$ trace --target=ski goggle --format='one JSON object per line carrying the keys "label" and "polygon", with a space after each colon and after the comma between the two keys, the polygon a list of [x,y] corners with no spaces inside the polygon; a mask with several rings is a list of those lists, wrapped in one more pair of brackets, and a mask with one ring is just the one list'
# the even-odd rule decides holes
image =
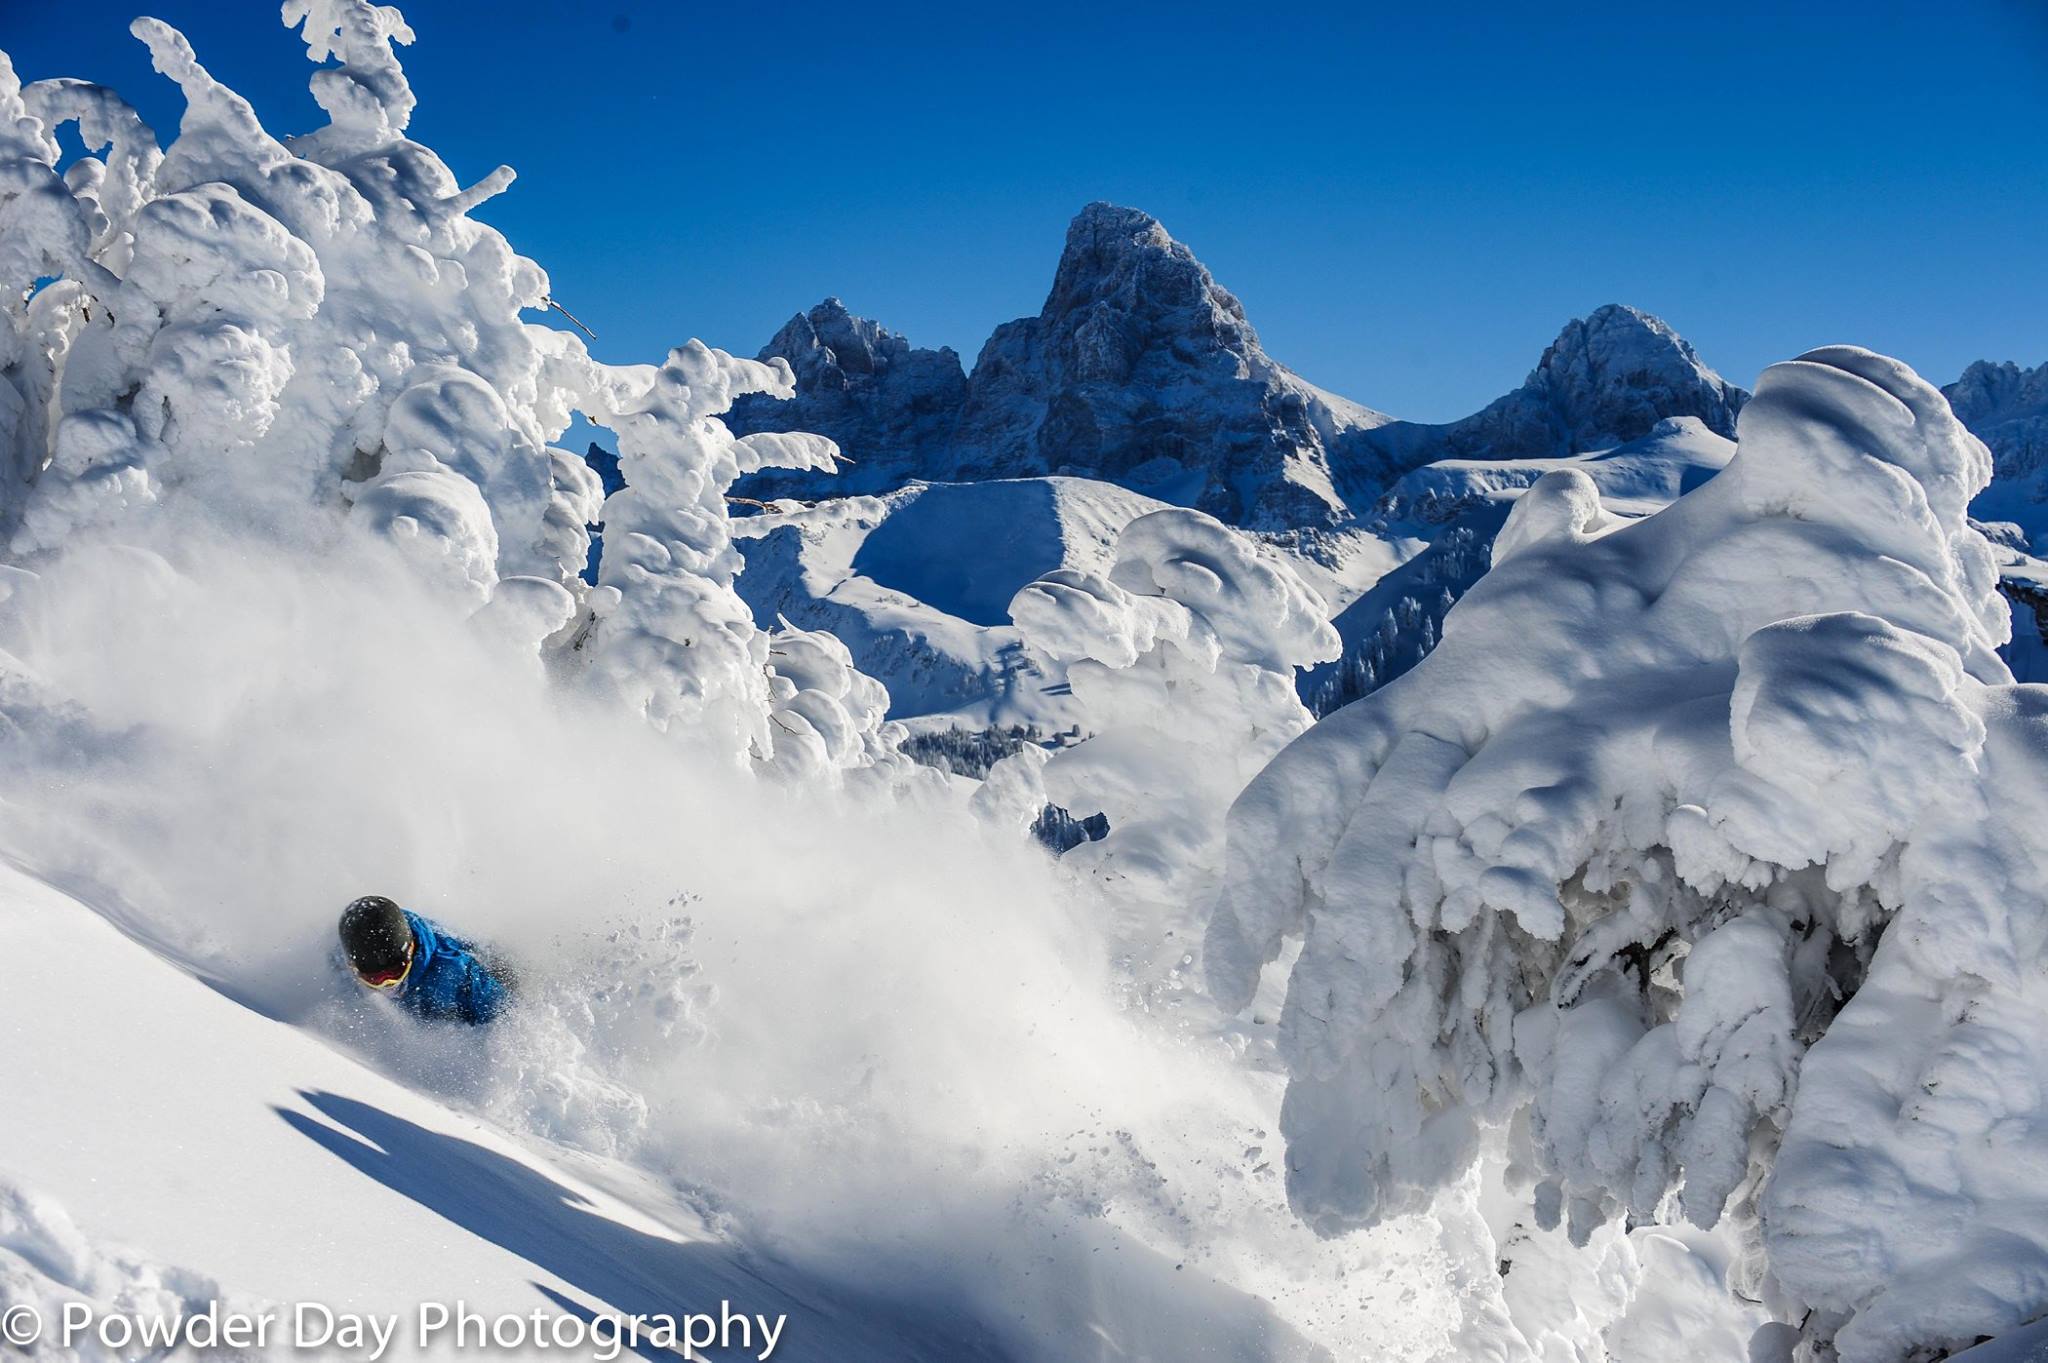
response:
{"label": "ski goggle", "polygon": [[409,974],[414,955],[414,948],[408,943],[403,964],[395,970],[382,972],[369,972],[357,971],[358,980],[367,987],[382,991],[396,990]]}

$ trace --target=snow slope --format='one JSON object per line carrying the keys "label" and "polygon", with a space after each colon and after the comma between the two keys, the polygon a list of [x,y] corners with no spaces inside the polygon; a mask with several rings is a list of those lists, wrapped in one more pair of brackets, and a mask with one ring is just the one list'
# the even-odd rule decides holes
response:
{"label": "snow slope", "polygon": [[[289,1316],[298,1302],[406,1319],[389,1358],[465,1356],[437,1335],[415,1349],[419,1305],[462,1302],[479,1314],[672,1315],[732,1309],[786,1318],[772,1357],[821,1360],[1191,1357],[1305,1360],[1322,1356],[1258,1302],[1084,1218],[1067,1224],[1068,1245],[1039,1244],[1029,1276],[967,1293],[938,1262],[890,1283],[840,1281],[747,1241],[742,1220],[642,1168],[508,1130],[397,1083],[300,1029],[245,1008],[124,936],[90,906],[10,867],[0,869],[0,952],[18,965],[0,998],[1,1078],[10,1096],[0,1115],[0,1290],[55,1317],[65,1300],[156,1317],[221,1301],[238,1310]],[[1337,1323],[1338,1357],[1379,1357],[1372,1330]],[[1426,1339],[1444,1328],[1427,1321],[1377,1326],[1379,1337]],[[754,1348],[700,1348],[697,1356],[723,1360],[760,1356]],[[1383,1243],[1382,1263],[1399,1263],[1425,1247]],[[591,1356],[529,1347],[493,1357]],[[481,1037],[466,1036],[469,1066],[485,1064]],[[37,1215],[9,1220],[10,1198]],[[879,1252],[894,1230],[876,1226]],[[1454,1302],[1434,1308],[1455,1322]]]}
{"label": "snow slope", "polygon": [[[155,1262],[204,1267],[181,1295],[193,1310],[222,1295],[245,1310],[316,1301],[339,1311],[406,1315],[408,1336],[420,1302],[463,1303],[485,1315],[551,1312],[679,1315],[729,1302],[750,1313],[790,1317],[774,1358],[920,1357],[936,1360],[995,1356],[970,1322],[931,1321],[923,1304],[844,1293],[744,1248],[655,1180],[614,1162],[520,1141],[398,1084],[286,1024],[254,1013],[168,965],[83,904],[12,868],[0,868],[0,957],[10,961],[8,990],[0,991],[1,1079],[9,1099],[0,1109],[1,1170],[56,1204],[88,1244],[134,1245]],[[78,1300],[81,1275],[67,1270],[55,1235],[0,1240],[0,1283],[17,1283],[10,1300]],[[112,1306],[123,1284],[104,1275],[92,1300]],[[703,1350],[716,1359],[757,1356],[757,1349]]]}
{"label": "snow slope", "polygon": [[[804,1283],[915,1306],[1013,1359],[1073,1359],[1076,1339],[1137,1355],[1273,1360],[1315,1356],[1436,1356],[1464,1331],[1509,1343],[1492,1279],[1445,1264],[1491,1262],[1486,1226],[1458,1202],[1343,1243],[1322,1242],[1290,1215],[1268,1146],[1280,1092],[1253,1027],[1221,1035],[1123,1005],[1114,984],[1114,938],[1097,902],[1030,845],[944,807],[738,777],[719,755],[650,739],[640,716],[578,704],[494,632],[451,622],[400,564],[343,563],[184,544],[173,563],[125,546],[74,549],[15,586],[0,628],[8,681],[0,690],[0,847],[74,886],[134,940],[255,1011],[351,1052],[378,1072],[546,1151],[572,1150],[642,1172],[620,1195],[667,1225],[676,1200]],[[409,1025],[348,981],[331,958],[335,904],[375,887],[498,946],[529,968],[530,997],[486,1038]],[[167,1174],[187,1212],[270,1147],[188,1136],[182,1109],[162,1121],[199,1165]],[[37,1034],[38,1150],[63,1141],[67,1094],[91,1073],[61,1038]],[[177,1006],[116,982],[125,1018],[182,1048],[206,1043],[212,1012],[183,1031]],[[240,1290],[223,1269],[116,1227],[151,1253]],[[292,666],[222,670],[221,658],[292,659]],[[65,981],[99,974],[83,949]],[[297,1079],[260,1080],[282,1102]],[[288,1217],[275,1243],[308,1232]]]}
{"label": "snow slope", "polygon": [[1373,518],[1402,528],[1446,523],[1481,502],[1509,500],[1554,470],[1581,469],[1598,488],[1604,507],[1618,515],[1636,517],[1653,513],[1720,471],[1734,454],[1734,443],[1697,417],[1677,416],[1657,420],[1645,434],[1623,443],[1578,454],[1554,457],[1447,458],[1416,468],[1391,484],[1371,510]]}
{"label": "snow slope", "polygon": [[915,484],[881,498],[837,498],[808,507],[782,502],[776,510],[734,521],[734,534],[748,565],[736,586],[762,623],[784,618],[801,628],[830,629],[846,642],[859,669],[882,680],[891,693],[891,718],[922,721],[920,727],[1026,724],[1048,732],[1066,728],[1075,718],[1057,661],[1027,656],[1007,614],[1010,600],[1022,587],[1053,569],[1106,570],[1123,525],[1163,504],[1111,484],[1055,476],[959,484]]}
{"label": "snow slope", "polygon": [[2026,541],[2009,525],[1986,528],[1988,532],[2006,531],[2010,538],[1991,539],[2000,574],[2000,588],[2010,602],[2013,620],[2012,639],[2000,650],[2017,679],[2024,682],[2048,682],[2048,563],[2015,545]]}

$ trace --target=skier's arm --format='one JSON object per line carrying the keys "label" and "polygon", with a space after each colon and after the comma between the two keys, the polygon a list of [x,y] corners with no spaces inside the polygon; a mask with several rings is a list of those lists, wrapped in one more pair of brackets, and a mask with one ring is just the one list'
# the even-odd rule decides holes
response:
{"label": "skier's arm", "polygon": [[510,1004],[512,995],[494,962],[489,964],[481,953],[472,950],[466,953],[464,979],[459,994],[458,1006],[462,1020],[473,1025],[481,1025],[495,1020]]}

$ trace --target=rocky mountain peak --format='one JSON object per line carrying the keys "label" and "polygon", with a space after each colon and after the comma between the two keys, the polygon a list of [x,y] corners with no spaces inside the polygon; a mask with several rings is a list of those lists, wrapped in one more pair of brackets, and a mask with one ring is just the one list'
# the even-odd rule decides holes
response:
{"label": "rocky mountain peak", "polygon": [[1347,514],[1332,484],[1329,450],[1341,433],[1385,419],[1312,387],[1266,356],[1238,301],[1154,216],[1135,209],[1093,202],[1072,219],[1048,299],[1038,315],[998,326],[977,360],[960,429],[961,449],[973,467],[1019,473],[1067,473],[1110,480],[1166,500],[1194,505],[1235,523],[1273,527],[1328,522]]}
{"label": "rocky mountain peak", "polygon": [[1174,239],[1158,219],[1143,211],[1098,201],[1085,207],[1070,223],[1051,291],[1038,320],[1055,328],[1065,324],[1077,333],[1101,329],[1113,320],[1132,324],[1117,328],[1141,341],[1160,324],[1179,323],[1239,354],[1257,351],[1259,344],[1237,299],[1219,284],[1188,247]]}
{"label": "rocky mountain peak", "polygon": [[830,297],[791,318],[759,353],[759,358],[783,357],[792,364],[798,396],[788,402],[758,394],[739,397],[724,421],[737,432],[806,430],[833,436],[856,462],[836,476],[768,469],[748,480],[747,492],[765,497],[889,491],[913,476],[939,480],[952,475],[949,440],[967,393],[967,380],[955,350],[914,348],[906,338],[873,321],[854,315],[838,297]]}
{"label": "rocky mountain peak", "polygon": [[1730,438],[1748,392],[1728,383],[1701,361],[1691,346],[1662,320],[1633,307],[1610,303],[1566,324],[1521,385],[1469,417],[1443,424],[1396,422],[1356,433],[1343,446],[1339,483],[1353,506],[1365,506],[1401,474],[1439,460],[1552,458],[1612,448],[1644,438],[1665,418],[1694,417],[1715,434]]}
{"label": "rocky mountain peak", "polygon": [[1156,217],[1137,209],[1096,201],[1073,217],[1041,312],[996,327],[967,376],[952,350],[925,350],[830,298],[791,319],[760,354],[786,357],[797,373],[797,399],[744,398],[728,420],[736,430],[812,430],[833,437],[856,462],[839,477],[768,472],[747,480],[749,494],[812,496],[887,491],[913,479],[948,482],[1067,473],[1109,481],[1246,526],[1274,529],[1341,522],[1408,470],[1437,459],[1548,457],[1608,448],[1641,438],[1666,417],[1695,417],[1717,434],[1730,435],[1746,393],[1722,380],[1664,321],[1633,308],[1610,304],[1566,325],[1522,386],[1462,421],[1439,425],[1398,422],[1309,384],[1267,355],[1240,302]]}
{"label": "rocky mountain peak", "polygon": [[1695,415],[1718,435],[1733,436],[1735,417],[1747,395],[1702,362],[1689,344],[1661,319],[1629,306],[1610,304],[1568,324],[1544,354],[1522,390],[1547,407],[1562,447],[1545,453],[1565,453],[1608,447],[1641,438],[1662,418]]}
{"label": "rocky mountain peak", "polygon": [[2048,500],[2048,362],[2029,370],[2010,361],[1997,363],[1979,361],[1970,365],[1958,380],[1942,389],[1959,419],[1986,444],[1994,458],[1994,484],[1973,505],[1973,513],[1987,519],[2012,519],[2023,523],[2048,548],[2048,514],[2040,509]]}
{"label": "rocky mountain peak", "polygon": [[790,361],[798,376],[800,391],[826,385],[843,389],[863,376],[876,376],[903,362],[931,364],[926,360],[911,361],[912,355],[933,357],[939,369],[945,369],[944,357],[951,357],[951,368],[959,369],[958,355],[947,347],[936,351],[914,351],[907,339],[873,321],[854,315],[838,297],[828,297],[807,311],[794,315],[758,354],[763,358],[778,355]]}

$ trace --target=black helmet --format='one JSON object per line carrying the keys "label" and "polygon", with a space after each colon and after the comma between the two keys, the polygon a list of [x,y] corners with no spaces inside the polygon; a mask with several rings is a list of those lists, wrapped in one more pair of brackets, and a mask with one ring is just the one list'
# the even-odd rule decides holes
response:
{"label": "black helmet", "polygon": [[393,975],[406,967],[413,944],[413,934],[403,911],[393,900],[379,896],[366,896],[353,901],[341,915],[337,929],[343,948],[359,976]]}

